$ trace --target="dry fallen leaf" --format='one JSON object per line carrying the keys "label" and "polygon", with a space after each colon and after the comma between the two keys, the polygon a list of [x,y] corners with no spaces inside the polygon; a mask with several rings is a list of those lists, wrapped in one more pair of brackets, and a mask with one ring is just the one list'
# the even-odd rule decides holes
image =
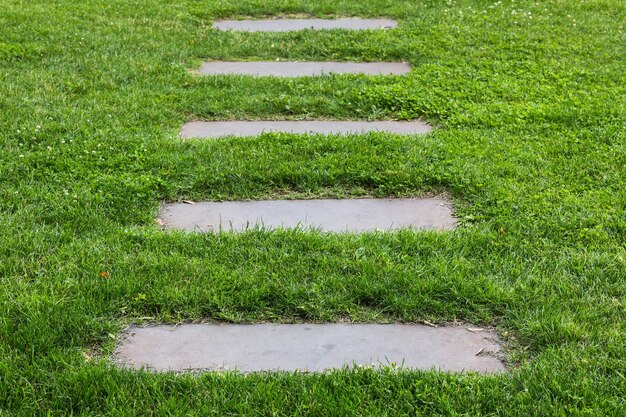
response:
{"label": "dry fallen leaf", "polygon": [[195,202],[194,202],[190,200],[182,200],[182,201],[184,204],[195,205]]}
{"label": "dry fallen leaf", "polygon": [[99,277],[105,279],[106,279],[110,278],[110,274],[106,271],[102,271],[99,273]]}
{"label": "dry fallen leaf", "polygon": [[478,328],[467,328],[465,329],[473,333],[479,332],[483,330],[484,329]]}
{"label": "dry fallen leaf", "polygon": [[162,219],[158,218],[156,220],[155,218],[155,223],[160,226],[162,227],[165,226],[165,222]]}

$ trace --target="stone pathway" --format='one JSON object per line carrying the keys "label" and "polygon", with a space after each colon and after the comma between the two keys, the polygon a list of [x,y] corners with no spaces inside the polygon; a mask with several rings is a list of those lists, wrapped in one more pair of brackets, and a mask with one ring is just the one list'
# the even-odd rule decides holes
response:
{"label": "stone pathway", "polygon": [[230,30],[234,31],[255,32],[282,32],[304,30],[308,29],[315,30],[326,30],[335,29],[358,30],[388,29],[397,27],[397,22],[390,19],[370,19],[343,18],[339,19],[280,19],[258,20],[230,20],[214,21],[212,28],[224,31]]}
{"label": "stone pathway", "polygon": [[[505,371],[505,365],[498,359],[501,349],[495,334],[484,329],[465,327],[434,327],[412,324],[383,325],[379,324],[302,324],[284,325],[196,324],[175,326],[133,327],[126,332],[114,356],[117,363],[133,368],[147,367],[158,371],[211,370],[236,369],[245,372],[276,370],[292,371],[296,370],[317,371],[354,365],[384,365],[395,364],[404,368],[495,373]],[[358,232],[404,229],[424,229],[449,230],[457,225],[448,202],[437,198],[400,199],[290,200],[181,203],[164,204],[160,216],[166,227],[199,232],[231,231],[238,232],[257,226],[268,228],[313,228],[331,232]],[[430,126],[423,122],[301,121],[193,121],[185,124],[180,132],[182,138],[215,138],[225,136],[255,136],[265,132],[340,134],[380,131],[412,135],[431,131]],[[198,73],[202,75],[241,75],[294,77],[333,74],[401,75],[410,72],[410,66],[404,63],[371,62],[367,63],[339,62],[226,62],[215,61],[204,63]],[[376,29],[394,27],[396,22],[384,19],[340,19],[332,20],[304,19],[300,20],[221,21],[213,23],[216,30],[259,31],[286,31],[308,29]]]}
{"label": "stone pathway", "polygon": [[361,134],[369,132],[386,132],[403,135],[411,135],[429,133],[432,129],[427,123],[419,121],[309,121],[199,121],[187,122],[182,128],[180,134],[181,138],[217,138],[225,136],[256,136],[268,132],[278,132],[300,134],[314,133],[327,135],[338,134]]}
{"label": "stone pathway", "polygon": [[231,231],[240,232],[258,225],[268,229],[299,227],[305,229],[315,228],[330,232],[348,232],[387,231],[401,229],[425,229],[448,230],[454,228],[456,223],[449,205],[443,200],[431,198],[419,199],[397,198],[399,199],[291,200],[249,201],[185,203],[167,204],[163,206],[160,217],[167,227],[191,231],[206,232]]}
{"label": "stone pathway", "polygon": [[409,73],[411,68],[408,64],[399,62],[315,62],[311,61],[303,62],[254,61],[244,62],[220,61],[210,61],[202,64],[198,73],[202,75],[238,75],[261,76],[286,77],[319,76],[333,74],[393,75],[403,75]]}
{"label": "stone pathway", "polygon": [[355,365],[376,366],[394,364],[399,367],[414,369],[438,369],[446,371],[475,371],[485,373],[497,373],[505,370],[503,363],[497,358],[500,348],[495,334],[484,329],[468,327],[441,327],[435,328],[423,325],[349,324],[291,324],[283,325],[193,324],[176,326],[161,326],[129,329],[115,355],[116,361],[128,367],[137,368],[144,366],[157,371],[212,370],[236,370],[247,372],[274,370],[293,371],[297,370],[318,371]]}

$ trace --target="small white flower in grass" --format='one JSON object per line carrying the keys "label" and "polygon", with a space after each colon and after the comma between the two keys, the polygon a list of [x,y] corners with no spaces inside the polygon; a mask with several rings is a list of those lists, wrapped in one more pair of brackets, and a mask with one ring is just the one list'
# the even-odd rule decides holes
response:
{"label": "small white flower in grass", "polygon": [[24,158],[24,155],[22,154],[19,155],[20,158]]}

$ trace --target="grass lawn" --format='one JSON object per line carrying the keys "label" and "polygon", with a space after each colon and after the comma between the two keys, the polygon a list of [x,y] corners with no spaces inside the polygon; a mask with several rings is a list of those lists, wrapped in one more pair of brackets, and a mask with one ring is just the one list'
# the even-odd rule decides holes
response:
{"label": "grass lawn", "polygon": [[[227,415],[606,416],[626,416],[626,4],[620,0],[501,0],[310,0],[167,1],[163,0],[0,1],[0,416],[43,415]],[[203,321],[238,322],[461,322],[496,327],[507,349],[510,372],[494,376],[416,371],[345,369],[323,374],[286,373],[177,375],[120,370],[108,361],[117,333],[128,324]],[[162,201],[429,195],[446,194],[454,203],[461,227],[451,232],[401,232],[354,235],[299,231],[253,231],[243,234],[197,234],[161,230],[155,222]],[[438,126],[430,135],[404,137],[375,133],[353,137],[269,134],[259,137],[196,141],[176,138],[186,120],[277,119],[422,119]],[[303,79],[254,79],[246,77],[196,77],[189,71],[207,60],[301,60],[408,61],[414,70],[405,77],[332,76]],[[280,16],[383,16],[399,19],[399,30],[366,32],[226,33],[210,29],[214,17]]]}

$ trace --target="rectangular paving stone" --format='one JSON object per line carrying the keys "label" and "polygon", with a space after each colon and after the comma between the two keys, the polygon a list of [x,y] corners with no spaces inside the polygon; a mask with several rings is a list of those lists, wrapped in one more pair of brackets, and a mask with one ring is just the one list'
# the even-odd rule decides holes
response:
{"label": "rectangular paving stone", "polygon": [[301,134],[311,133],[328,135],[335,134],[359,134],[369,132],[386,132],[404,135],[422,134],[433,130],[427,123],[420,121],[300,121],[193,121],[184,124],[180,133],[181,138],[217,138],[225,136],[257,136],[266,132],[279,132]]}
{"label": "rectangular paving stone", "polygon": [[342,29],[353,30],[387,29],[397,27],[397,21],[389,19],[369,19],[347,18],[341,18],[337,19],[286,19],[252,20],[228,20],[214,21],[212,28],[225,31],[228,30],[250,32],[282,32],[304,30],[308,29],[317,30]]}
{"label": "rectangular paving stone", "polygon": [[434,327],[412,324],[287,324],[283,325],[263,324],[254,325],[236,324],[191,324],[175,326],[135,327],[126,331],[114,355],[114,361],[122,366],[138,369],[142,367],[158,371],[205,370],[209,371],[238,370],[242,372],[269,371],[319,371],[357,365],[378,367],[393,364],[406,369],[436,369],[444,371],[475,371],[483,373],[495,373],[505,371],[505,365],[498,359],[501,351],[496,334],[483,329],[460,327]]}
{"label": "rectangular paving stone", "polygon": [[233,201],[219,202],[177,203],[165,204],[162,208],[160,216],[166,227],[191,231],[207,232],[229,231],[240,232],[258,225],[267,229],[284,228],[320,229],[331,232],[360,232],[381,230],[385,231],[399,229],[436,229],[440,230],[453,229],[456,223],[450,205],[445,201],[435,198],[413,199],[407,198],[395,199],[333,199],[299,200]]}
{"label": "rectangular paving stone", "polygon": [[411,68],[408,64],[399,62],[323,62],[263,61],[242,62],[224,61],[210,61],[202,64],[198,72],[202,75],[241,75],[287,77],[316,76],[331,74],[354,74],[377,75],[401,75],[409,73]]}

